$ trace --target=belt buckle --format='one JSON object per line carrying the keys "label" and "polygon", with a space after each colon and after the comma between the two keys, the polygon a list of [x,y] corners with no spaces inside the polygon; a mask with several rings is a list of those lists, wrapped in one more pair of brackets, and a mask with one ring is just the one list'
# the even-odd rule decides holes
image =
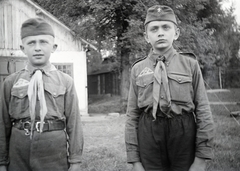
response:
{"label": "belt buckle", "polygon": [[[35,127],[37,132],[40,132],[40,124],[41,122],[39,120],[37,123],[36,121]],[[45,122],[42,123],[45,124]]]}
{"label": "belt buckle", "polygon": [[23,128],[25,131],[25,135],[30,135],[29,130],[28,128],[25,128],[26,124],[30,125],[31,128],[31,122],[27,121],[22,123],[23,124]]}

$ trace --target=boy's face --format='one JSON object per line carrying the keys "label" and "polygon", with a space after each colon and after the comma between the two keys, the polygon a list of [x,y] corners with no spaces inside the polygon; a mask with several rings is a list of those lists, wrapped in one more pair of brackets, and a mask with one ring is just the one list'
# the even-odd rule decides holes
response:
{"label": "boy's face", "polygon": [[178,28],[177,28],[175,24],[169,21],[153,21],[149,23],[148,24],[146,27],[145,38],[147,42],[151,44],[154,51],[154,52],[158,52],[160,53],[164,52],[169,49],[172,45],[173,41],[177,39],[179,36],[180,32]]}
{"label": "boy's face", "polygon": [[29,36],[22,39],[22,46],[20,46],[21,50],[26,54],[28,58],[30,63],[35,67],[41,67],[46,65],[49,61],[49,59],[51,55],[51,53],[55,51],[57,47],[58,46],[54,44],[54,37],[50,35],[39,35],[35,36]]}

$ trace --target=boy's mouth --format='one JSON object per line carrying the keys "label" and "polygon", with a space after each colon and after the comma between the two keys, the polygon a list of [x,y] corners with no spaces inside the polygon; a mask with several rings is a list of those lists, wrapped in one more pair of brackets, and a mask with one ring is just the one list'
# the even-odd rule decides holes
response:
{"label": "boy's mouth", "polygon": [[163,39],[162,39],[160,39],[155,42],[157,43],[163,43],[167,41]]}
{"label": "boy's mouth", "polygon": [[41,54],[35,54],[32,56],[37,57],[43,57],[45,55]]}

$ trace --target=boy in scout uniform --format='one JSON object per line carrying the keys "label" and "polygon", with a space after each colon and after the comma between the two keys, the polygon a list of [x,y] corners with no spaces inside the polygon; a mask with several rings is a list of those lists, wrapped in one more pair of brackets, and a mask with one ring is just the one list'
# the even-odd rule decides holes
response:
{"label": "boy in scout uniform", "polygon": [[206,160],[212,159],[212,148],[211,144],[213,137],[214,126],[209,104],[204,85],[204,83],[198,62],[192,54],[179,54],[172,46],[174,40],[178,38],[180,33],[174,12],[169,6],[156,5],[148,8],[146,19],[144,24],[145,28],[145,38],[147,42],[151,44],[152,48],[148,56],[134,64],[131,71],[130,86],[128,102],[125,136],[127,155],[127,162],[133,164],[133,171],[204,171],[206,167]]}
{"label": "boy in scout uniform", "polygon": [[0,171],[68,171],[76,171],[80,169],[80,165],[83,147],[83,136],[77,96],[72,78],[66,74],[56,69],[49,61],[51,54],[55,51],[57,47],[54,43],[54,32],[51,26],[41,18],[31,18],[23,23],[21,29],[21,35],[22,43],[21,50],[28,56],[28,64],[24,69],[9,76],[4,81],[1,92],[0,109]]}

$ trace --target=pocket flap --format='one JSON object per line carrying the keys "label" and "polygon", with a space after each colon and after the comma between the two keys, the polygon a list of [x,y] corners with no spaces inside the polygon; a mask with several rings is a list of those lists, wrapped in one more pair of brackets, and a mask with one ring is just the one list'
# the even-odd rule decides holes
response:
{"label": "pocket flap", "polygon": [[185,75],[170,74],[168,74],[169,79],[171,79],[179,83],[183,83],[192,82],[192,77]]}
{"label": "pocket flap", "polygon": [[66,88],[62,86],[49,83],[44,83],[44,89],[48,92],[54,97],[58,97],[60,95],[64,95],[66,91]]}
{"label": "pocket flap", "polygon": [[136,84],[140,87],[145,87],[152,83],[153,83],[154,77],[154,75],[153,74],[149,74],[147,75],[141,76],[136,78]]}
{"label": "pocket flap", "polygon": [[13,87],[11,91],[11,95],[14,96],[18,97],[19,98],[23,98],[27,96],[28,86],[27,84],[27,86],[19,87]]}

